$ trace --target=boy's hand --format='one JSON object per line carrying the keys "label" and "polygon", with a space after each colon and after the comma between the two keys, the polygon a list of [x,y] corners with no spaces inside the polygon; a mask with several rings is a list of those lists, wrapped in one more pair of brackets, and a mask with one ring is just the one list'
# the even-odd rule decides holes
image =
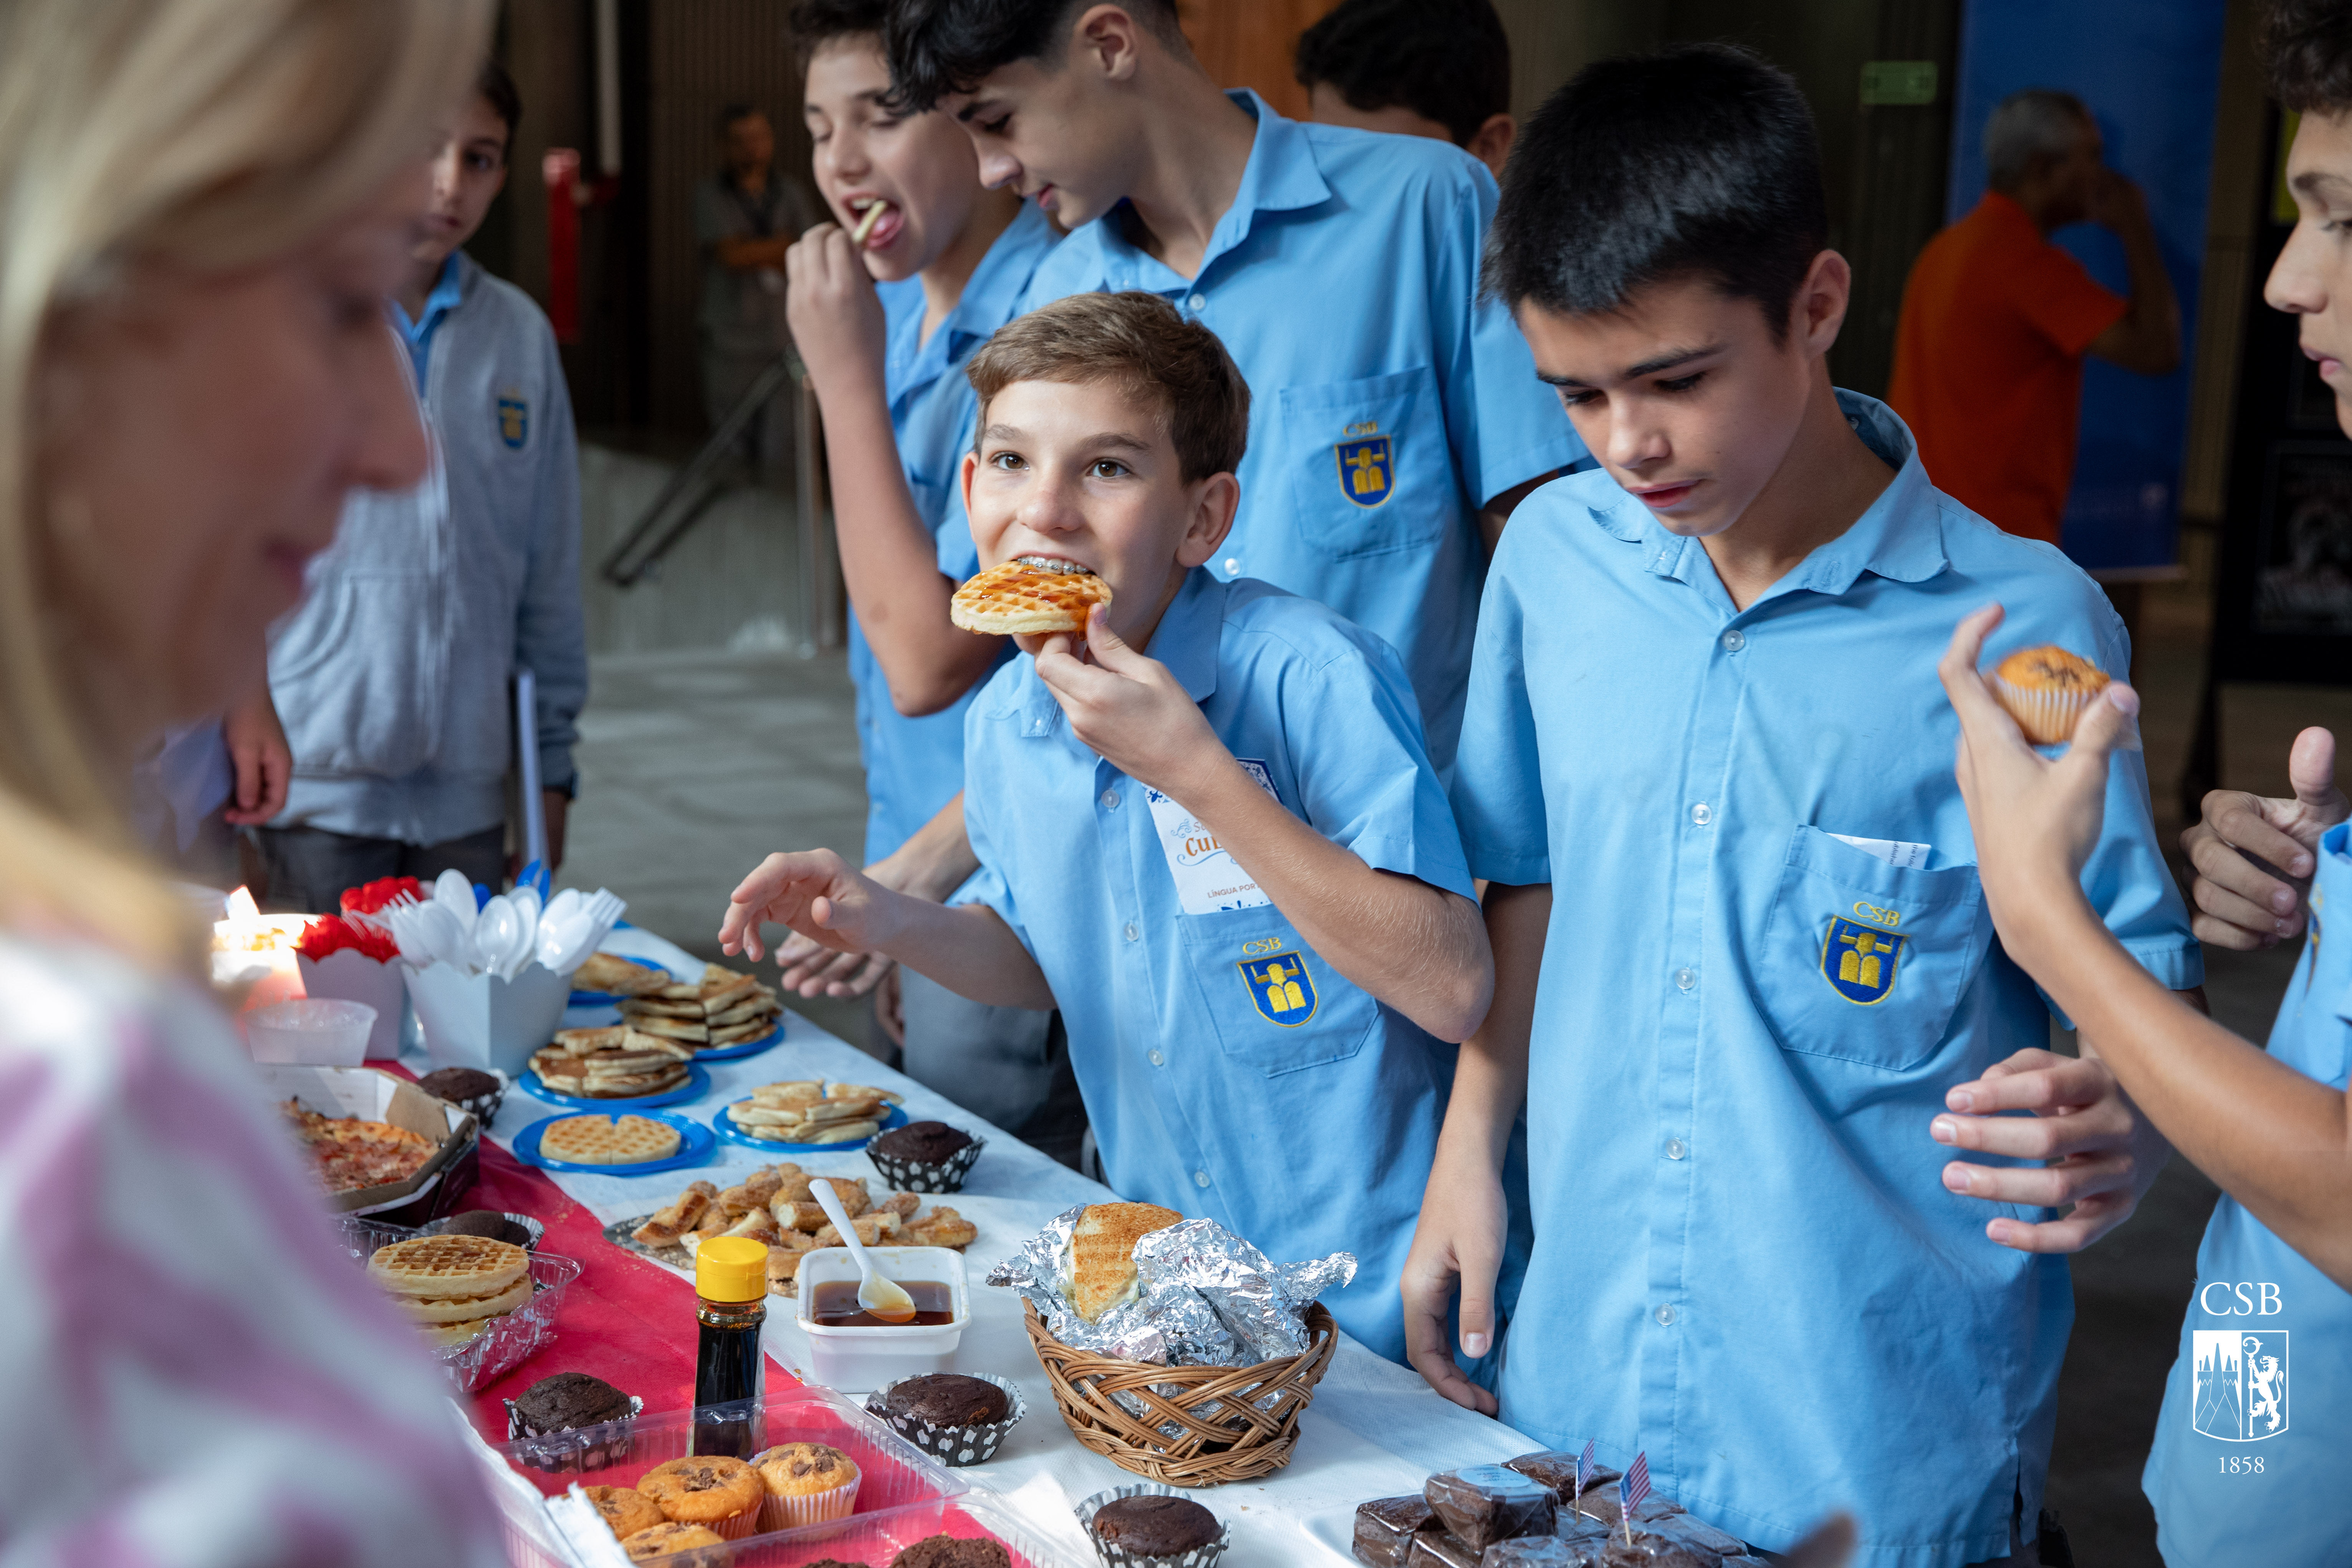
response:
{"label": "boy's hand", "polygon": [[781,923],[826,947],[844,952],[872,951],[884,940],[878,906],[889,894],[852,868],[832,850],[771,854],[733,892],[719,935],[721,950],[731,955],[742,952],[756,962],[763,956],[762,922]]}
{"label": "boy's hand", "polygon": [[[1951,1147],[2050,1164],[1996,1168],[1957,1160],[1946,1165],[1942,1179],[1949,1191],[1990,1202],[2048,1207],[2074,1206],[2062,1219],[2032,1224],[2002,1216],[1988,1222],[1987,1237],[2001,1245],[2025,1252],[2074,1252],[2085,1247],[2128,1217],[2169,1154],[2168,1144],[2134,1109],[2108,1068],[2094,1057],[2070,1058],[2028,1048],[1987,1069],[1982,1079],[1949,1090],[1947,1113],[1935,1118],[1929,1131],[1937,1142]],[[2031,1118],[1996,1113],[2021,1110],[2034,1112]]]}
{"label": "boy's hand", "polygon": [[2191,889],[2194,934],[2203,942],[2241,951],[2270,946],[2302,931],[2305,919],[2303,901],[2314,869],[2319,837],[2352,812],[2352,805],[2335,783],[2336,738],[2326,729],[2315,727],[2302,731],[2294,742],[2287,768],[2293,796],[2271,799],[2239,791],[2214,791],[2204,796],[2200,821],[2184,831],[2180,845],[2196,871]]}
{"label": "boy's hand", "polygon": [[1499,1180],[1488,1170],[1448,1172],[1442,1165],[1433,1174],[1401,1281],[1408,1360],[1434,1390],[1457,1405],[1491,1415],[1499,1409],[1496,1395],[1474,1384],[1455,1362],[1447,1331],[1448,1315],[1459,1290],[1460,1324],[1465,1353],[1477,1359],[1491,1351],[1494,1328],[1493,1295],[1504,1249],[1507,1221],[1507,1205]]}
{"label": "boy's hand", "polygon": [[858,247],[837,224],[828,222],[814,226],[786,252],[787,320],[795,345],[820,391],[834,391],[861,378],[881,385],[887,343],[887,321]]}
{"label": "boy's hand", "polygon": [[1091,607],[1084,639],[1094,663],[1076,658],[1068,634],[1049,636],[1036,654],[1037,674],[1056,697],[1078,739],[1122,773],[1167,795],[1181,798],[1181,780],[1196,776],[1204,763],[1230,756],[1194,701],[1161,663],[1135,651],[1108,630],[1100,605]]}

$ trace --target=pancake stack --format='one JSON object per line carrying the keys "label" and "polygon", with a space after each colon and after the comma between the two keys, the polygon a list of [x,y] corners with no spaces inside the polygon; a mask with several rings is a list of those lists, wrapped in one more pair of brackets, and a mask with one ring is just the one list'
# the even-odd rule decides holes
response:
{"label": "pancake stack", "polygon": [[586,1098],[629,1099],[666,1092],[687,1081],[693,1047],[684,1043],[637,1031],[626,1025],[558,1031],[549,1046],[533,1054],[530,1065],[547,1089],[556,1093]]}
{"label": "pancake stack", "polygon": [[782,1009],[777,993],[751,975],[711,963],[698,981],[668,984],[645,994],[625,997],[618,1005],[625,1025],[638,1033],[677,1042],[695,1049],[718,1049],[760,1038],[772,1032]]}

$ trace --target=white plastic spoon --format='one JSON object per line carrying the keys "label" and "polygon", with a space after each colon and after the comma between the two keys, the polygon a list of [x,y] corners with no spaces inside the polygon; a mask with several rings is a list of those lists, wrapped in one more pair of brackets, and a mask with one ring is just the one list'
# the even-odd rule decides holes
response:
{"label": "white plastic spoon", "polygon": [[857,1236],[839,1197],[829,1179],[820,1178],[811,1184],[811,1192],[824,1211],[862,1273],[857,1299],[859,1306],[877,1319],[899,1325],[913,1321],[917,1309],[910,1296],[897,1283],[880,1276]]}

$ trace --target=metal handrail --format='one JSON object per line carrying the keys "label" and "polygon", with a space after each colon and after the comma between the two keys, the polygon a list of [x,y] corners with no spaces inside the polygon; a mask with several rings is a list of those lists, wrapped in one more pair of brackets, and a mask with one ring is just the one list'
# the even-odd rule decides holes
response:
{"label": "metal handrail", "polygon": [[[686,465],[677,471],[600,567],[601,575],[619,588],[631,588],[679,542],[720,494],[722,488],[707,482],[744,429],[787,384],[802,384],[805,378],[796,353],[788,348],[768,364]],[[681,497],[701,486],[700,492],[641,553],[640,550]],[[804,519],[802,529],[805,556],[808,530]]]}

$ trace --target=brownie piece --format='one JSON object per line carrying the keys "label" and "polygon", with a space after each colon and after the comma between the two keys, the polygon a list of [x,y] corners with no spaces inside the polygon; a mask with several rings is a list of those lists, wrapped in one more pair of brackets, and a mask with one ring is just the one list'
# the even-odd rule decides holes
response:
{"label": "brownie piece", "polygon": [[[1613,1530],[1621,1521],[1619,1488],[1612,1484],[1588,1489],[1575,1506],[1578,1511]],[[1633,1521],[1636,1524],[1655,1523],[1684,1512],[1681,1506],[1654,1492],[1634,1507]]]}
{"label": "brownie piece", "polygon": [[951,1373],[918,1375],[899,1382],[887,1392],[883,1402],[889,1414],[943,1426],[977,1426],[1004,1420],[1010,1405],[1003,1389],[978,1377]]}
{"label": "brownie piece", "polygon": [[943,1533],[918,1542],[898,1552],[890,1568],[1012,1568],[1011,1560],[1003,1543],[990,1538],[958,1539]]}
{"label": "brownie piece", "polygon": [[1558,1501],[1549,1487],[1519,1472],[1496,1464],[1468,1467],[1432,1476],[1424,1487],[1424,1497],[1449,1531],[1478,1552],[1495,1542],[1525,1535],[1554,1532]]}
{"label": "brownie piece", "polygon": [[1635,1530],[1630,1547],[1621,1535],[1612,1541],[1604,1558],[1605,1568],[1722,1568],[1721,1555],[1683,1540],[1648,1531]]}
{"label": "brownie piece", "polygon": [[530,1246],[532,1238],[530,1230],[497,1211],[478,1209],[462,1212],[444,1221],[439,1227],[439,1234],[483,1237],[527,1247]]}
{"label": "brownie piece", "polygon": [[496,1077],[477,1069],[460,1067],[450,1067],[437,1069],[417,1079],[417,1087],[429,1095],[454,1103],[497,1092],[503,1087]]}
{"label": "brownie piece", "polygon": [[599,1379],[581,1373],[559,1373],[534,1384],[514,1401],[519,1412],[534,1433],[544,1434],[590,1426],[628,1416],[632,1411],[631,1397]]}
{"label": "brownie piece", "polygon": [[1487,1548],[1481,1558],[1481,1568],[1591,1568],[1601,1561],[1596,1554],[1581,1553],[1569,1542],[1555,1536],[1528,1536],[1495,1543]]}
{"label": "brownie piece", "polygon": [[1442,1530],[1433,1529],[1414,1534],[1406,1561],[1407,1568],[1479,1568],[1483,1551]]}
{"label": "brownie piece", "polygon": [[868,1147],[890,1157],[925,1164],[942,1164],[972,1142],[969,1135],[943,1122],[933,1121],[914,1121],[874,1138]]}
{"label": "brownie piece", "polygon": [[1435,1516],[1423,1495],[1374,1500],[1360,1505],[1355,1517],[1353,1552],[1357,1559],[1376,1568],[1402,1568],[1409,1555],[1412,1538],[1424,1530],[1436,1529]]}
{"label": "brownie piece", "polygon": [[1188,1499],[1157,1494],[1142,1494],[1115,1500],[1097,1510],[1092,1522],[1093,1534],[1100,1541],[1142,1558],[1173,1558],[1217,1541],[1223,1529],[1213,1512]]}
{"label": "brownie piece", "polygon": [[[1505,1467],[1528,1476],[1550,1489],[1564,1508],[1575,1497],[1578,1454],[1566,1451],[1538,1451],[1505,1461]],[[1587,1491],[1619,1479],[1619,1471],[1597,1463]]]}
{"label": "brownie piece", "polygon": [[1745,1555],[1748,1548],[1744,1541],[1703,1521],[1686,1512],[1678,1512],[1652,1523],[1654,1533],[1688,1542],[1702,1549],[1727,1558]]}

